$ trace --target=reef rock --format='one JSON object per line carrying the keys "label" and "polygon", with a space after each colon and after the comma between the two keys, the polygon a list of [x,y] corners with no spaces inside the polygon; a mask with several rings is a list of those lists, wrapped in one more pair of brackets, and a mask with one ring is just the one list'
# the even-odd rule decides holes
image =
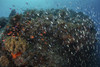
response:
{"label": "reef rock", "polygon": [[[96,31],[94,27],[94,23],[87,16],[82,13],[81,12],[77,13],[71,10],[61,9],[53,9],[49,10],[26,10],[23,14],[19,15],[18,14],[14,16],[10,19],[10,24],[8,28],[7,27],[4,33],[5,37],[5,41],[3,42],[5,45],[5,49],[9,52],[15,53],[20,52],[22,52],[22,55],[14,60],[15,65],[19,66],[26,66],[31,67],[29,66],[40,67],[84,67],[96,66],[96,59],[94,59],[95,55],[95,45],[96,41],[95,37]],[[20,60],[23,60],[21,64],[20,61]],[[17,62],[18,61],[20,62]]]}
{"label": "reef rock", "polygon": [[0,20],[0,29],[5,27],[8,21],[7,18],[1,17]]}
{"label": "reef rock", "polygon": [[9,18],[15,15],[16,15],[16,11],[17,10],[13,9],[10,14],[9,17]]}

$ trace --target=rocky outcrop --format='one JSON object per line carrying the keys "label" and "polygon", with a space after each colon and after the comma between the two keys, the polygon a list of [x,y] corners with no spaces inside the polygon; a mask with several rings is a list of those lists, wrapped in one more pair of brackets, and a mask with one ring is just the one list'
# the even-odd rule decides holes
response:
{"label": "rocky outcrop", "polygon": [[[91,66],[96,66],[96,62],[95,64],[96,59],[94,58],[95,56],[95,41],[96,43],[95,35],[96,31],[94,28],[94,22],[81,12],[77,13],[71,10],[61,9],[52,9],[50,10],[29,10],[25,11],[22,15],[18,15],[18,14],[12,17],[9,22],[11,24],[7,26],[6,29],[4,33],[5,37],[4,38],[3,43],[5,47],[5,50],[8,50],[8,53],[11,52],[17,53],[19,50],[20,52],[22,51],[23,53],[15,59],[12,59],[14,64],[17,66],[24,66],[49,67],[85,67],[93,65]],[[27,46],[25,46],[26,44],[27,42]],[[26,49],[27,47],[27,50],[23,50]],[[14,56],[17,55],[16,53]],[[24,45],[24,49],[23,47]],[[16,52],[15,50],[16,48]]]}

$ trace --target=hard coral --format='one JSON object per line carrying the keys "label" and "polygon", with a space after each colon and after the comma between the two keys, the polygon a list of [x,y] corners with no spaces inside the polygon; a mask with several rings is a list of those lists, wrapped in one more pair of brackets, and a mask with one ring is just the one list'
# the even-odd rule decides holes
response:
{"label": "hard coral", "polygon": [[[86,18],[85,19],[85,15],[81,13],[77,13],[71,10],[61,9],[53,9],[49,10],[43,11],[42,12],[37,10],[27,10],[22,16],[17,15],[10,20],[10,21],[12,25],[10,28],[5,31],[7,34],[11,34],[11,35],[7,35],[6,39],[4,42],[6,50],[7,50],[12,53],[13,57],[17,59],[14,61],[17,66],[22,66],[24,62],[24,65],[30,67],[27,65],[35,66],[40,67],[38,66],[44,67],[42,66],[51,67],[65,67],[69,66],[74,67],[82,66],[82,64],[86,64],[89,65],[89,64],[85,62],[89,62],[88,60],[95,56],[90,55],[94,52],[89,52],[92,50],[94,51],[94,49],[92,48],[95,44],[95,31],[93,22],[88,18]],[[28,42],[29,44],[30,48],[26,51],[25,52],[26,48]],[[19,52],[24,52],[20,57],[16,58],[17,55],[18,57],[21,53]],[[88,59],[83,59],[83,57],[85,58],[85,56],[90,56]],[[18,33],[18,35],[15,35],[13,38],[12,35],[14,34],[15,34]],[[20,65],[20,60],[24,60],[23,61]],[[80,17],[81,15],[84,16],[84,17]],[[82,52],[82,55],[78,55],[81,54]],[[94,59],[93,62],[94,64]],[[18,63],[16,62],[19,61]],[[81,64],[76,64],[79,63]],[[41,12],[41,14],[39,13]],[[79,57],[81,58],[78,58]],[[28,62],[29,61],[31,62]],[[75,61],[77,62],[74,62]]]}
{"label": "hard coral", "polygon": [[5,56],[1,56],[0,59],[0,65],[3,67],[7,67],[9,63],[9,61],[7,57]]}
{"label": "hard coral", "polygon": [[6,50],[10,51],[8,52],[16,53],[21,52],[25,52],[25,51],[27,47],[27,45],[26,40],[25,40],[20,37],[14,37],[10,36],[8,37],[7,37],[4,43],[5,45]]}

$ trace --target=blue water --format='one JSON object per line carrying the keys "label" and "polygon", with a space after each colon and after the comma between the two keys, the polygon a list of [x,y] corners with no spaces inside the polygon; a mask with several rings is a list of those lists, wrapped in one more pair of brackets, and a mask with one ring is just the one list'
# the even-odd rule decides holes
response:
{"label": "blue water", "polygon": [[100,4],[99,5],[100,1],[100,0],[0,0],[0,17],[3,16],[7,16],[5,17],[9,16],[9,14],[11,10],[12,9],[16,9],[18,13],[19,12],[23,12],[23,10],[28,9],[32,9],[30,8],[35,9],[41,9],[56,8],[64,8],[64,7],[75,10],[76,11],[81,11],[87,14],[94,20],[96,21],[94,22],[100,22],[100,6],[99,8]]}
{"label": "blue water", "polygon": [[[73,9],[75,11],[79,12],[80,11],[87,15],[94,21],[97,32],[97,34],[96,34],[99,41],[100,37],[100,0],[0,0],[0,17],[8,17],[12,9],[17,9],[15,10],[19,13],[22,13],[24,10],[29,9],[44,9],[59,8],[64,8]],[[99,53],[98,55],[100,55]],[[99,43],[98,44],[99,46]]]}
{"label": "blue water", "polygon": [[[100,0],[0,0],[0,17],[5,16],[3,17],[8,17],[10,12],[11,12],[12,9],[16,9],[18,13],[22,13],[24,10],[29,9],[43,9],[58,8],[67,8],[72,9],[79,12],[80,11],[81,11],[90,16],[91,19],[92,17],[92,21],[93,20],[97,23],[95,25],[99,27],[98,24],[100,25],[100,23],[97,22],[100,22],[100,6],[99,8],[100,4]],[[99,29],[100,28],[96,29],[99,30]]]}

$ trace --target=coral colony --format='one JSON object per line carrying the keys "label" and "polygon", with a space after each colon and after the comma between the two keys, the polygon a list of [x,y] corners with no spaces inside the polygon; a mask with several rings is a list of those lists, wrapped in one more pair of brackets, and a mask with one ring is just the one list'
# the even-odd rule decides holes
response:
{"label": "coral colony", "polygon": [[[1,67],[92,67],[90,66],[95,67],[96,65],[96,59],[94,59],[96,53],[95,52],[95,41],[96,43],[95,35],[96,31],[94,28],[94,24],[92,20],[87,16],[80,12],[77,13],[72,10],[66,9],[55,9],[43,10],[39,10],[33,9],[35,10],[27,10],[22,14],[16,14],[16,12],[14,9],[11,13],[8,20],[0,18],[0,25],[3,26],[4,31],[3,32],[1,35],[0,50],[0,63]],[[5,25],[4,25],[5,23],[7,24]],[[27,2],[26,4],[28,4]],[[9,22],[7,23],[5,22]]]}

